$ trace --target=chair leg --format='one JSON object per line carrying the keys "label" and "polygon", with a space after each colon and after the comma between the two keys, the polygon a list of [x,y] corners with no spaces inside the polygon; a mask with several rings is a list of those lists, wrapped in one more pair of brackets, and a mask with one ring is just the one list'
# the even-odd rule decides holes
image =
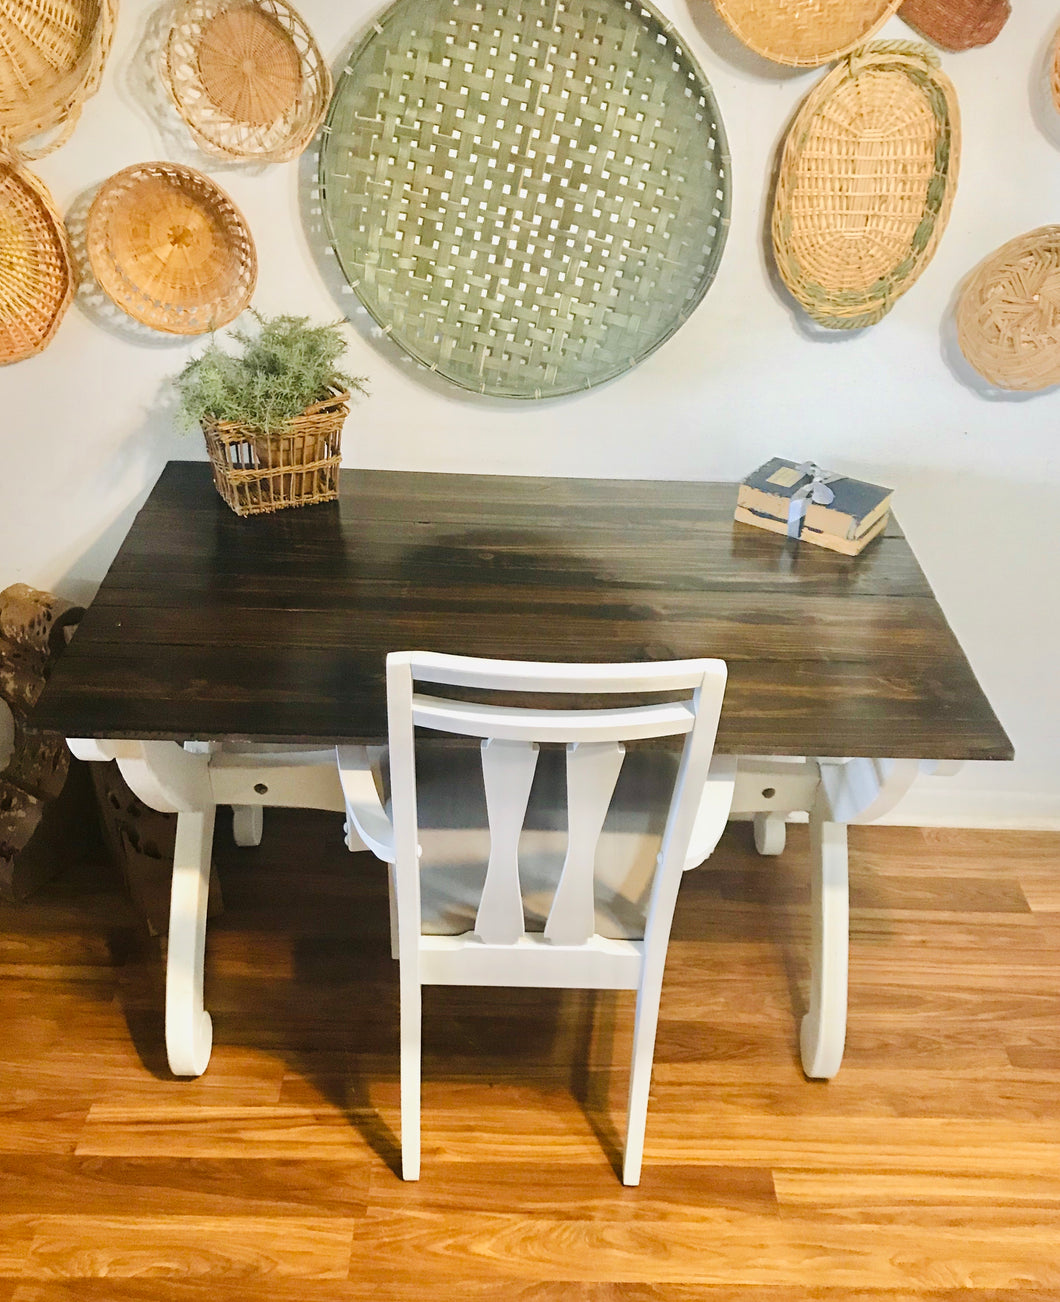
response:
{"label": "chair leg", "polygon": [[255,847],[261,844],[263,833],[263,807],[259,805],[232,805],[233,823],[233,839],[238,847]]}
{"label": "chair leg", "polygon": [[623,1185],[637,1186],[640,1181],[647,1112],[661,993],[661,981],[652,981],[652,990],[642,985],[637,995],[628,1102],[626,1136],[622,1175]]}
{"label": "chair leg", "polygon": [[400,979],[400,1089],[402,1178],[408,1181],[419,1180],[420,1170],[421,986],[412,964],[401,964]]}
{"label": "chair leg", "polygon": [[215,813],[215,808],[211,806],[204,810],[178,813],[174,856],[166,969],[166,998],[165,1029],[167,1053],[170,1068],[177,1076],[200,1076],[208,1066],[212,1045],[212,1022],[203,1005],[203,980],[206,922]]}
{"label": "chair leg", "polygon": [[827,821],[818,809],[810,812],[811,854],[811,983],[809,1009],[801,1023],[800,1042],[803,1070],[809,1078],[830,1079],[838,1073],[844,1051],[847,1010],[849,920],[847,824]]}

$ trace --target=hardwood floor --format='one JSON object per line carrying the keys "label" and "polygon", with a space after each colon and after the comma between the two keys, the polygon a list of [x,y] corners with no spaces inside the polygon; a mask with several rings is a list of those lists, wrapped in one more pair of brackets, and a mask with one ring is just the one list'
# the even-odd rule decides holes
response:
{"label": "hardwood floor", "polygon": [[388,955],[385,874],[370,856],[348,856],[334,816],[270,812],[262,848],[236,851],[221,828],[217,859],[226,907],[208,933],[207,1003],[214,1015],[215,1051],[207,1075],[190,1083],[168,1077],[162,1043],[162,977],[157,944],[142,933],[113,871],[89,861],[22,905],[0,905],[0,1302],[153,1302],[158,1298],[335,1302],[416,1298],[517,1299],[521,1302],[993,1302],[1060,1297],[1060,835],[865,828],[851,831],[852,925],[850,1027],[844,1068],[831,1084],[807,1083],[798,1066],[795,1029],[806,998],[806,829],[793,828],[781,860],[758,859],[746,825],[730,827],[711,865],[687,876],[679,901],[663,999],[642,1186],[624,1190],[617,1177],[632,997],[605,993],[436,989],[425,992],[424,1165],[419,1185],[397,1179],[396,969]]}

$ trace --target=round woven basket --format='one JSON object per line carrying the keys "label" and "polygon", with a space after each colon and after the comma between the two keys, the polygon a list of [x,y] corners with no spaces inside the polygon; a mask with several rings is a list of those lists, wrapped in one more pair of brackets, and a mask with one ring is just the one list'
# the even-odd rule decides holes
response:
{"label": "round woven basket", "polygon": [[852,54],[825,77],[806,99],[789,131],[780,164],[772,218],[773,248],[780,276],[796,300],[817,323],[832,329],[859,329],[879,321],[923,272],[947,223],[957,181],[960,141],[959,115],[954,88],[926,45],[880,42]]}
{"label": "round woven basket", "polygon": [[1049,225],[1031,231],[1001,246],[975,269],[962,291],[956,311],[958,341],[965,358],[988,382],[1003,389],[1029,391],[1043,389],[1060,383],[1060,225]]}
{"label": "round woven basket", "polygon": [[15,362],[41,351],[52,339],[71,301],[76,287],[76,277],[66,229],[43,182],[27,171],[0,160],[0,365]]}
{"label": "round woven basket", "polygon": [[39,133],[59,127],[58,134],[35,148],[19,150],[23,158],[40,158],[66,141],[74,128],[84,102],[98,89],[112,38],[118,0],[19,0],[0,6],[0,143],[18,146]]}
{"label": "round woven basket", "polygon": [[201,334],[227,324],[249,305],[256,283],[257,265],[255,248],[247,223],[229,197],[212,180],[196,170],[166,162],[150,162],[129,167],[104,182],[92,205],[86,222],[86,244],[91,267],[103,291],[133,318],[155,329],[179,335]]}
{"label": "round woven basket", "polygon": [[1060,31],[1059,29],[1054,40],[1049,69],[1049,78],[1052,101],[1056,110],[1060,113]]}
{"label": "round woven basket", "polygon": [[713,0],[717,12],[737,37],[753,51],[772,61],[791,66],[813,67],[832,61],[867,41],[897,10],[902,0]]}
{"label": "round woven basket", "polygon": [[899,11],[900,17],[920,34],[937,45],[949,51],[957,52],[991,43],[999,34],[1011,12],[1010,0],[904,0]]}
{"label": "round woven basket", "polygon": [[303,19],[285,0],[183,0],[175,15],[163,58],[163,77],[175,106],[203,150],[227,158],[285,162],[304,151],[323,118],[332,90],[331,73]]}

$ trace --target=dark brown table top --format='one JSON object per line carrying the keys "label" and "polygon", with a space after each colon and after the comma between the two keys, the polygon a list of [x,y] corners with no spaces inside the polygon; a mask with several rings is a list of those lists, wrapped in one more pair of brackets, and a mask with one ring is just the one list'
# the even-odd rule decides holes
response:
{"label": "dark brown table top", "polygon": [[606,661],[716,655],[729,662],[729,679],[717,748],[726,753],[979,759],[1011,759],[1012,750],[896,521],[854,559],[734,522],[735,484],[530,478],[343,470],[340,502],[247,519],[236,517],[214,492],[206,463],[171,462],[133,524],[71,646],[56,665],[33,722],[78,737],[339,742],[385,736],[384,656],[391,649],[420,649],[526,659]]}

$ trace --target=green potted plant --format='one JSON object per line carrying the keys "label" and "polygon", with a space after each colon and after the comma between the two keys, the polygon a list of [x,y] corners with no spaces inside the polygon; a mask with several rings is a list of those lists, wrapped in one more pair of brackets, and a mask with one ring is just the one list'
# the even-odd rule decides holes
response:
{"label": "green potted plant", "polygon": [[222,498],[241,516],[333,500],[338,496],[341,433],[352,391],[366,393],[366,379],[348,374],[337,366],[347,346],[341,322],[314,325],[305,317],[282,315],[266,317],[252,311],[257,330],[232,329],[228,336],[238,347],[230,352],[214,340],[174,378],[182,422],[202,427],[213,470],[214,482]]}

